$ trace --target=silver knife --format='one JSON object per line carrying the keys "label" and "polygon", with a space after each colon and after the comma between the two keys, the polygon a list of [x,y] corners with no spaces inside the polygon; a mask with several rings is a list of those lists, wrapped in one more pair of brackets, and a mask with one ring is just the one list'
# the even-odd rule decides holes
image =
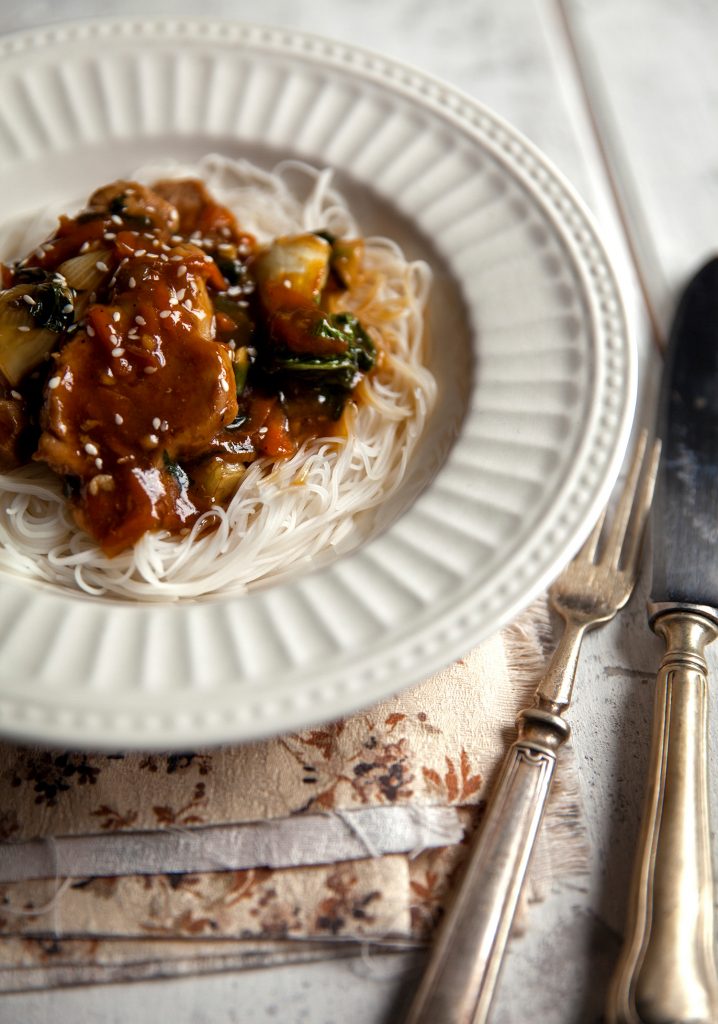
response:
{"label": "silver knife", "polygon": [[609,994],[606,1019],[613,1024],[704,1024],[718,1022],[718,989],[713,930],[713,885],[708,806],[707,765],[707,666],[703,651],[718,636],[718,260],[708,262],[689,283],[678,306],[667,350],[657,428],[663,446],[652,519],[654,560],[649,619],[652,629],[664,639],[666,651],[658,672],[648,786],[623,949]]}

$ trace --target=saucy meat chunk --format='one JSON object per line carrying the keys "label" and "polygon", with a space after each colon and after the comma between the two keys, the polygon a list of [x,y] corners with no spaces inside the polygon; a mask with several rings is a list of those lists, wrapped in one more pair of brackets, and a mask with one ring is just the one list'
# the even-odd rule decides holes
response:
{"label": "saucy meat chunk", "polygon": [[91,195],[84,215],[93,214],[118,218],[123,226],[145,229],[159,229],[169,233],[175,232],[179,226],[179,215],[172,203],[164,198],[156,191],[136,182],[120,180],[100,188]]}
{"label": "saucy meat chunk", "polygon": [[238,230],[235,217],[225,206],[215,202],[202,182],[196,179],[166,179],[155,183],[152,190],[175,210],[178,218],[178,229],[181,234],[188,237],[196,234],[203,235],[223,235],[222,228],[226,228],[228,232],[225,237],[237,238]]}
{"label": "saucy meat chunk", "polygon": [[[78,506],[83,525],[100,540],[108,554],[132,543],[147,530],[188,520],[197,512],[186,493],[179,504],[173,499],[178,477],[169,466],[206,451],[214,435],[236,417],[237,405],[230,350],[214,341],[211,306],[204,283],[211,270],[203,251],[184,245],[168,251],[166,261],[147,259],[147,254],[128,256],[107,303],[94,305],[88,310],[86,328],[76,333],[61,349],[48,385],[36,458],[47,462],[56,472],[79,480]],[[115,479],[119,472],[124,484],[119,486]]]}

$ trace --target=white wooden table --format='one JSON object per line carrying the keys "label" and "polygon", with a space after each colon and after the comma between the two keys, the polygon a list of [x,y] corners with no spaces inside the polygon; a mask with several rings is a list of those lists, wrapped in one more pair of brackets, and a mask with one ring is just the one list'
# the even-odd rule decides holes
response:
{"label": "white wooden table", "polygon": [[[200,5],[182,0],[2,0],[0,32],[86,15],[196,13],[295,27],[350,41],[414,64],[457,85],[504,115],[544,150],[575,185],[597,217],[619,272],[640,351],[642,415],[651,420],[660,355],[677,286],[718,244],[718,4],[704,0],[501,0],[315,0],[301,4],[294,0],[206,0]],[[540,1020],[545,1024],[591,1024],[600,1020],[606,984],[618,951],[645,775],[654,675],[660,647],[645,625],[645,586],[624,615],[586,641],[570,717],[591,844],[590,872],[581,886],[558,881],[546,901],[532,908],[526,933],[512,939],[492,1019],[495,1024]],[[0,1003],[1,1024],[56,1022],[116,1024],[171,1021],[175,1024],[275,1024],[388,1024],[395,1021],[421,967],[421,957],[404,955],[181,980],[5,997]],[[713,698],[711,756],[718,765],[718,709]]]}

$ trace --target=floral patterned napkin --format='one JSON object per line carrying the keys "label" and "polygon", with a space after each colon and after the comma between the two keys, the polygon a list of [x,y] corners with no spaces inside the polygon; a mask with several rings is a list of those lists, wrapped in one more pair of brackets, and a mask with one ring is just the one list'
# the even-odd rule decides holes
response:
{"label": "floral patterned napkin", "polygon": [[[0,991],[228,969],[346,954],[360,941],[399,947],[426,940],[465,845],[460,840],[479,820],[498,764],[513,735],[513,721],[544,666],[549,629],[545,605],[538,604],[511,626],[418,687],[348,719],[247,746],[181,754],[105,756],[0,745],[0,775],[5,796],[0,814],[0,927],[5,939],[0,954]],[[548,877],[585,869],[585,839],[570,750],[562,760],[532,872],[534,895]],[[91,874],[68,867],[91,864]]]}

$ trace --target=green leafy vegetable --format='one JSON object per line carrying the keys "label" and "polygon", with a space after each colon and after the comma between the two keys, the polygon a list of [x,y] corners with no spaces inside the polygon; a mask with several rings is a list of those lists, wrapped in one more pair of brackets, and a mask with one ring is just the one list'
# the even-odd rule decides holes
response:
{"label": "green leafy vegetable", "polygon": [[230,286],[244,285],[251,280],[248,274],[246,264],[238,258],[216,255],[214,260],[219,269]]}
{"label": "green leafy vegetable", "polygon": [[15,270],[13,277],[14,286],[27,285],[32,286],[21,290],[23,294],[13,300],[16,307],[22,309],[24,302],[36,326],[60,333],[67,331],[74,321],[74,294],[62,276],[49,273],[40,267],[20,267]]}
{"label": "green leafy vegetable", "polygon": [[339,417],[352,390],[362,375],[372,368],[376,359],[376,349],[371,339],[357,318],[349,313],[323,314],[312,327],[313,337],[341,342],[343,351],[315,355],[310,352],[294,353],[285,348],[272,351],[264,368],[269,374],[279,378],[281,387],[291,392],[311,390],[320,398],[335,419]]}

